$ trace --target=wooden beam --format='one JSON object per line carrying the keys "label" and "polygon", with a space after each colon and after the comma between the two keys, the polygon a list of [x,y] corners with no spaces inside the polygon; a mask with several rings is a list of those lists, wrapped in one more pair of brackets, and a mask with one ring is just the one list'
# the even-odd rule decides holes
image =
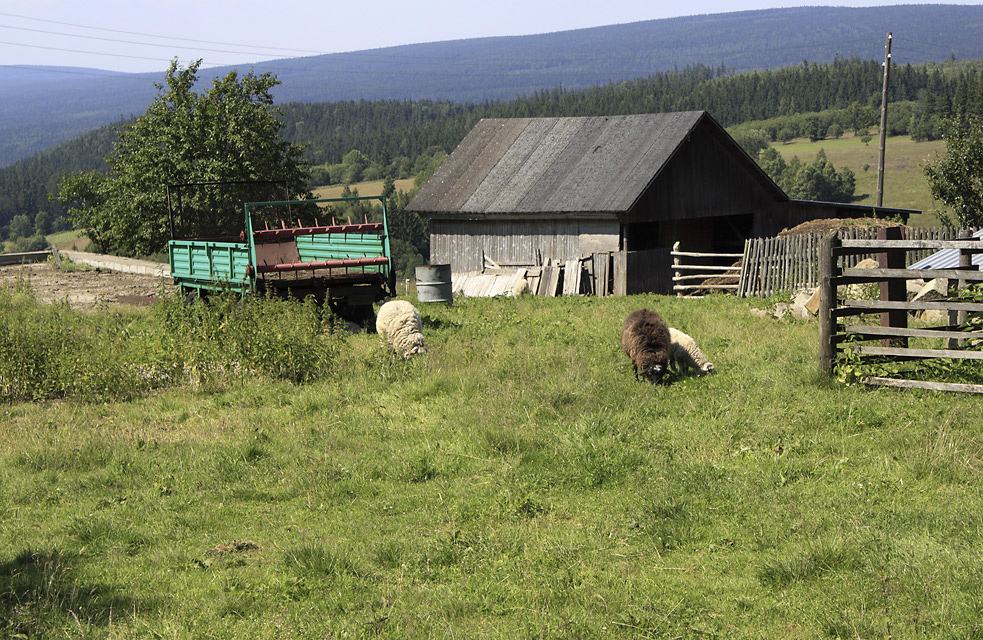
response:
{"label": "wooden beam", "polygon": [[956,278],[979,281],[983,280],[983,271],[977,270],[949,269],[911,269],[889,268],[847,268],[842,271],[843,277],[863,278],[871,280],[881,280],[887,278],[910,279],[920,279],[929,280],[937,278]]}
{"label": "wooden beam", "polygon": [[973,393],[983,393],[983,385],[952,383],[933,382],[897,379],[878,377],[867,377],[862,380],[863,383],[876,386],[883,386],[899,388],[911,388],[942,391]]}
{"label": "wooden beam", "polygon": [[840,252],[845,254],[847,249],[867,249],[863,253],[874,252],[870,250],[899,249],[963,249],[976,250],[973,252],[983,252],[983,240],[885,240],[863,239],[843,239]]}
{"label": "wooden beam", "polygon": [[902,336],[915,337],[946,338],[955,337],[967,339],[979,338],[983,340],[983,332],[967,332],[932,328],[918,329],[885,327],[864,325],[851,325],[846,327],[846,331],[856,334],[876,336]]}
{"label": "wooden beam", "polygon": [[836,269],[835,249],[840,246],[840,241],[835,232],[829,232],[821,240],[819,254],[819,303],[817,313],[819,324],[819,367],[822,374],[832,374],[836,354],[836,326],[834,314],[837,300],[834,278]]}
{"label": "wooden beam", "polygon": [[[898,279],[889,279],[879,282],[879,301],[906,301],[906,282]],[[880,271],[889,271],[904,270],[906,257],[904,250],[891,249],[878,253],[878,266]],[[904,310],[894,309],[880,312],[881,327],[906,328],[907,324],[908,313]],[[878,229],[878,240],[885,241],[901,240],[901,229],[897,227]],[[883,340],[882,346],[908,347],[907,337],[896,337]]]}
{"label": "wooden beam", "polygon": [[711,253],[689,252],[683,252],[674,250],[669,253],[673,256],[694,257],[715,257],[738,258],[742,258],[744,254],[742,253]]}
{"label": "wooden beam", "polygon": [[945,349],[925,349],[882,347],[860,345],[854,350],[862,355],[908,356],[922,358],[944,358],[974,360],[983,360],[983,351],[969,351]]}
{"label": "wooden beam", "polygon": [[843,307],[849,309],[861,309],[865,312],[873,312],[888,309],[927,310],[963,310],[973,312],[983,312],[983,303],[953,302],[944,301],[926,302],[894,302],[871,300],[844,300]]}
{"label": "wooden beam", "polygon": [[674,265],[673,270],[700,270],[723,271],[735,271],[735,276],[740,274],[741,267],[729,266],[701,265]]}

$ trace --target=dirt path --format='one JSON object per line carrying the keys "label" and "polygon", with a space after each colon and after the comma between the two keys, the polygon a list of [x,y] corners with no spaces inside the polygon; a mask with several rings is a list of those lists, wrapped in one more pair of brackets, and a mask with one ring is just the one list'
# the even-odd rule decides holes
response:
{"label": "dirt path", "polygon": [[37,298],[43,302],[63,301],[67,299],[72,308],[82,309],[94,307],[99,304],[145,304],[165,292],[171,292],[175,289],[171,279],[156,276],[125,273],[102,269],[62,271],[49,262],[8,266],[0,266],[0,284],[21,281],[29,283]]}

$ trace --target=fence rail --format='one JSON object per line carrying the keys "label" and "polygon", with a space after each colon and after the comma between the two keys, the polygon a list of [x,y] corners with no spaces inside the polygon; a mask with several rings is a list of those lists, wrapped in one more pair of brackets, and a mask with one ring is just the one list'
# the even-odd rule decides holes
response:
{"label": "fence rail", "polygon": [[[966,313],[983,313],[983,303],[945,300],[929,302],[908,301],[905,291],[905,280],[928,276],[947,278],[961,289],[968,283],[983,282],[983,271],[971,269],[971,254],[983,252],[983,244],[980,240],[842,239],[832,233],[822,239],[820,248],[819,325],[819,359],[821,372],[831,373],[840,354],[850,350],[864,361],[874,357],[888,357],[898,362],[929,358],[983,360],[983,352],[957,348],[965,341],[983,339],[983,331],[966,331]],[[927,270],[904,268],[907,253],[925,250],[936,251],[942,249],[957,249],[960,253],[959,266],[953,269]],[[872,385],[983,393],[983,385],[958,384],[873,376],[862,381]],[[878,300],[838,300],[838,287],[845,285],[878,282],[881,293]],[[908,312],[924,310],[944,310],[948,325],[908,328]],[[852,256],[878,253],[880,269],[859,269],[846,266]],[[856,318],[871,313],[880,313],[880,326],[865,325],[858,321],[845,325],[838,321],[843,318]],[[909,339],[922,339],[916,347],[909,346]],[[880,346],[864,343],[880,339]]]}
{"label": "fence rail", "polygon": [[[741,273],[741,262],[734,263],[734,259],[741,259],[744,254],[728,253],[686,252],[680,250],[680,243],[676,241],[670,254],[673,260],[673,291],[679,296],[693,297],[708,291],[737,291]],[[682,264],[684,258],[697,264]],[[731,264],[719,264],[722,262],[731,262]]]}

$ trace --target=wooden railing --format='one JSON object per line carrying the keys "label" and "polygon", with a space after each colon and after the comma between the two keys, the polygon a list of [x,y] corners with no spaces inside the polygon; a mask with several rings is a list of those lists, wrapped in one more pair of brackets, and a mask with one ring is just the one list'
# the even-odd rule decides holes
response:
{"label": "wooden railing", "polygon": [[[693,297],[707,291],[738,291],[741,274],[741,265],[734,266],[733,261],[743,258],[743,254],[733,253],[685,252],[679,249],[680,244],[678,241],[674,243],[671,255],[673,259],[673,290],[677,296],[688,296]],[[732,265],[721,265],[720,261],[730,261]],[[687,264],[683,264],[683,258],[687,259]]]}
{"label": "wooden railing", "polygon": [[[983,303],[945,300],[929,302],[907,301],[905,280],[945,278],[963,288],[968,283],[983,281],[983,271],[973,269],[970,261],[972,253],[983,253],[983,243],[979,239],[941,240],[885,240],[842,239],[830,234],[822,239],[820,248],[819,345],[820,371],[831,374],[840,353],[848,349],[863,358],[886,356],[899,362],[927,358],[966,359],[983,360],[983,351],[955,349],[965,340],[983,339],[983,331],[959,330],[968,313],[983,313]],[[960,264],[956,269],[914,270],[903,268],[906,252],[925,250],[960,249]],[[983,385],[930,382],[900,378],[868,377],[862,382],[874,385],[983,393]],[[870,283],[879,283],[880,295],[878,300],[838,300],[838,287],[842,285]],[[945,312],[949,325],[909,329],[907,320],[909,311],[937,310]],[[861,269],[843,266],[843,261],[851,256],[876,252],[879,256],[879,268]],[[856,317],[880,312],[880,327],[857,323],[843,325],[839,320]],[[946,347],[909,348],[909,338],[934,338],[946,341]],[[881,340],[880,346],[862,344],[871,340]]]}

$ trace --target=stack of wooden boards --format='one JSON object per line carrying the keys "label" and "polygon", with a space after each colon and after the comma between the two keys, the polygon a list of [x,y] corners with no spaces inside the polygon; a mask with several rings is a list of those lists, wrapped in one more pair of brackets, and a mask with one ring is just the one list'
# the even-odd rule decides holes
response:
{"label": "stack of wooden boards", "polygon": [[481,297],[512,296],[517,282],[524,278],[529,282],[529,293],[544,296],[554,297],[558,295],[594,295],[598,289],[594,275],[593,259],[589,257],[562,261],[549,259],[541,266],[513,267],[501,267],[496,265],[479,272],[459,273],[452,275],[452,293],[469,297]]}

